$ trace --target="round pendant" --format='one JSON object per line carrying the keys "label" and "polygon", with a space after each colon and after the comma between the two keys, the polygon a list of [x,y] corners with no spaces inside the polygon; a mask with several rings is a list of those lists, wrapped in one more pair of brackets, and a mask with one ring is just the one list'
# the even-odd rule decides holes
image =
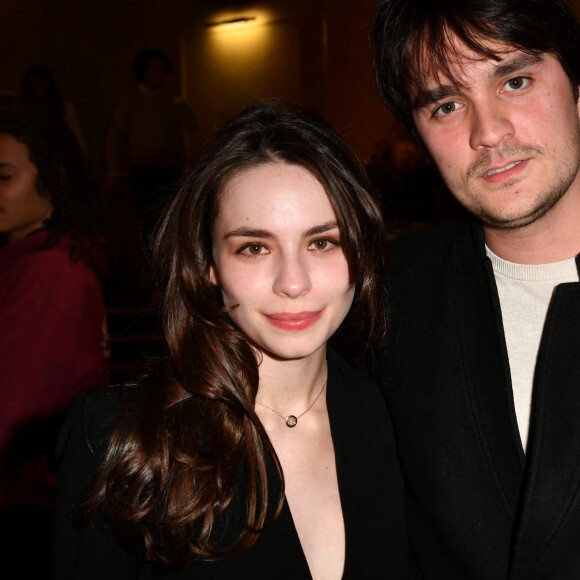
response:
{"label": "round pendant", "polygon": [[297,417],[293,415],[289,415],[291,416],[286,417],[286,423],[289,428],[292,428],[296,426],[297,424]]}

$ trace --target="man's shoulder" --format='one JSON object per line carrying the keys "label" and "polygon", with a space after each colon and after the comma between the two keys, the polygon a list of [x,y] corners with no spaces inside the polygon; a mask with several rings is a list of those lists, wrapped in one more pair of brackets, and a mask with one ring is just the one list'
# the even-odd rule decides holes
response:
{"label": "man's shoulder", "polygon": [[349,362],[338,352],[329,346],[327,350],[327,359],[329,367],[336,371],[342,377],[350,381],[366,383],[367,382],[372,384],[374,380],[369,373],[362,369],[355,366]]}
{"label": "man's shoulder", "polygon": [[457,249],[461,251],[478,253],[484,249],[483,231],[480,225],[474,222],[458,220],[442,223],[408,235],[403,235],[395,240],[391,245],[391,252],[393,269],[416,267],[423,267],[431,269],[445,261],[449,253]]}
{"label": "man's shoulder", "polygon": [[382,407],[382,397],[375,378],[371,374],[368,370],[356,367],[346,360],[338,353],[329,346],[327,353],[327,357],[329,370],[329,380],[332,389],[336,391],[338,398],[342,399],[348,405],[352,405],[354,401],[358,405],[366,405],[371,408]]}
{"label": "man's shoulder", "polygon": [[400,301],[417,301],[417,294],[431,293],[433,287],[439,284],[442,278],[452,272],[458,272],[467,263],[471,263],[485,252],[483,229],[476,222],[462,221],[454,221],[440,224],[424,230],[398,238],[391,246],[391,266],[387,274],[387,287],[392,299],[395,293]]}
{"label": "man's shoulder", "polygon": [[473,222],[466,220],[455,220],[446,222],[428,227],[409,234],[403,234],[392,242],[392,251],[393,255],[418,253],[423,254],[426,250],[430,253],[443,250],[457,243],[458,239],[473,235],[473,234],[480,226]]}

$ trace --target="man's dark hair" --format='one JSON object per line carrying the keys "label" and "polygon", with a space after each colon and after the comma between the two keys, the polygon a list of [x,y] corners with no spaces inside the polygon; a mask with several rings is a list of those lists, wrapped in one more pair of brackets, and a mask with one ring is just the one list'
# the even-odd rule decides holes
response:
{"label": "man's dark hair", "polygon": [[489,41],[497,42],[532,55],[550,53],[559,61],[571,82],[577,100],[580,77],[580,35],[577,19],[567,0],[381,0],[377,8],[371,28],[371,38],[374,54],[374,67],[379,94],[406,128],[417,138],[412,115],[415,97],[426,90],[425,82],[430,74],[442,74],[453,79],[450,65],[457,53],[457,40],[484,59],[501,60],[502,54],[489,49]]}
{"label": "man's dark hair", "polygon": [[136,55],[133,65],[133,70],[137,84],[144,82],[147,71],[151,60],[158,59],[163,61],[166,75],[170,73],[172,68],[172,65],[170,60],[166,53],[159,49],[143,49]]}

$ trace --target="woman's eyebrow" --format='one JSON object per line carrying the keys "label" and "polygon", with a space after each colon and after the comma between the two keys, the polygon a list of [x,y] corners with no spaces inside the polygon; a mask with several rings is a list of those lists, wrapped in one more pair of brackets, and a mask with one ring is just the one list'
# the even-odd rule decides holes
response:
{"label": "woman's eyebrow", "polygon": [[225,239],[232,237],[239,237],[262,238],[272,239],[274,238],[273,234],[264,229],[244,227],[242,226],[231,231],[224,235]]}
{"label": "woman's eyebrow", "polygon": [[[274,239],[275,235],[267,230],[260,228],[254,228],[242,226],[225,234],[224,239],[235,237],[261,238],[270,239]],[[333,220],[310,228],[303,233],[304,237],[320,234],[337,228],[338,226],[337,222]]]}
{"label": "woman's eyebrow", "polygon": [[338,228],[337,222],[333,220],[317,226],[315,226],[304,232],[304,236],[306,237],[323,233]]}

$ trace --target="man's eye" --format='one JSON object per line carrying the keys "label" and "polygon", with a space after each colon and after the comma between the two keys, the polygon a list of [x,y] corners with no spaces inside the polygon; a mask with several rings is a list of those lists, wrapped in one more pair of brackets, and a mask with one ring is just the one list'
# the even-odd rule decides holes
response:
{"label": "man's eye", "polygon": [[451,101],[443,104],[436,109],[434,113],[435,116],[445,116],[455,112],[463,106],[461,104],[453,101]]}
{"label": "man's eye", "polygon": [[525,87],[529,84],[530,80],[528,77],[514,77],[506,82],[504,86],[504,90],[510,92],[521,89]]}

